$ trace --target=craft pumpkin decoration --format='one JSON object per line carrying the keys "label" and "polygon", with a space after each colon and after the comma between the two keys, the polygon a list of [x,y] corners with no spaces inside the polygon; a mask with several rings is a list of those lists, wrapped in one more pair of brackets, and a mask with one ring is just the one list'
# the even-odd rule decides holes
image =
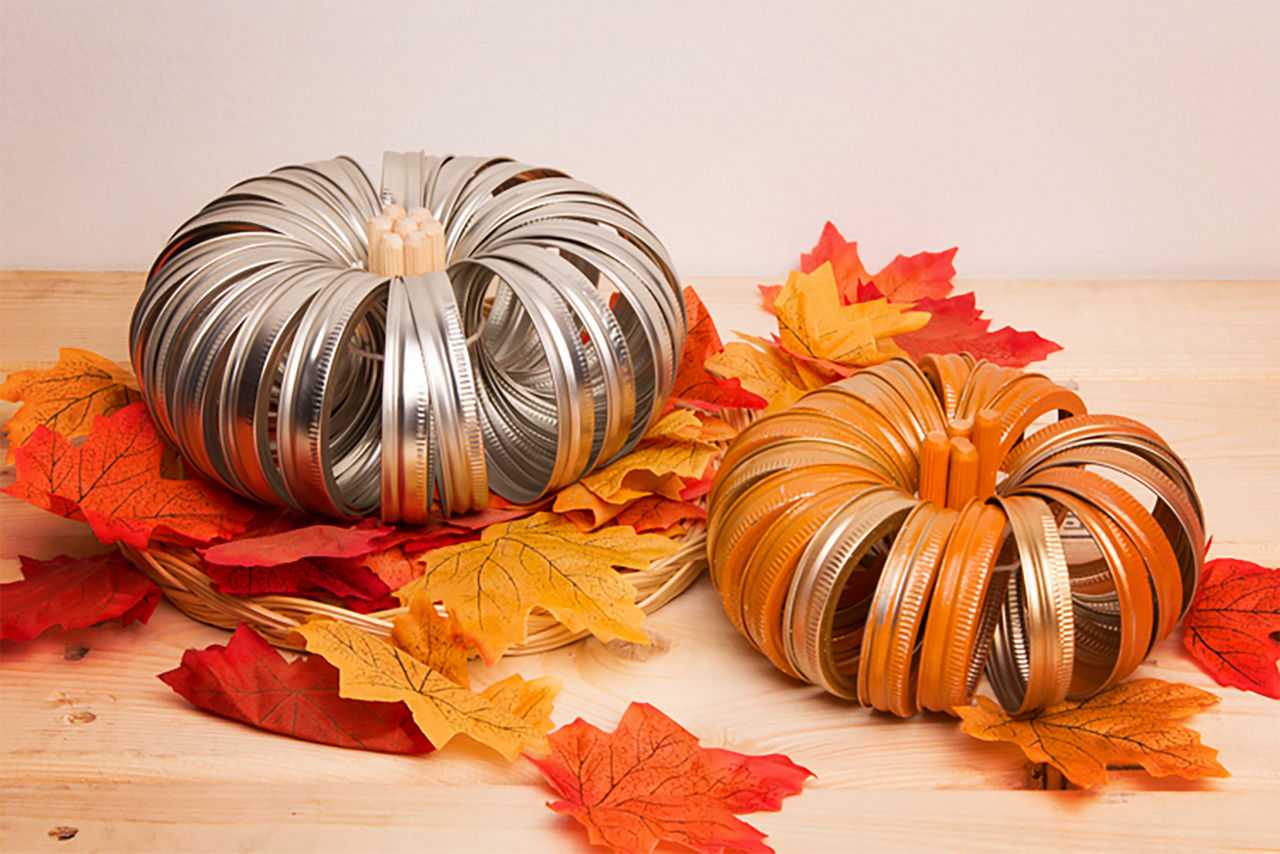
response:
{"label": "craft pumpkin decoration", "polygon": [[[1204,554],[1203,513],[1186,466],[1158,435],[1138,422],[1116,416],[1090,415],[1078,395],[1042,376],[952,355],[925,357],[918,366],[900,357],[808,394],[788,410],[761,419],[742,431],[726,455],[710,494],[707,546],[713,580],[731,620],[780,670],[839,695],[905,717],[920,707],[944,711],[967,704],[984,669],[1000,703],[1010,712],[1025,713],[1074,697],[1086,696],[1122,680],[1167,636],[1191,602]],[[1034,431],[1037,422],[1057,411],[1061,420]]]}
{"label": "craft pumpkin decoration", "polygon": [[624,203],[558,171],[496,158],[387,153],[379,195],[361,169],[347,157],[289,167],[235,185],[176,230],[152,267],[129,329],[133,365],[157,424],[196,469],[243,495],[324,516],[357,517],[379,512],[388,521],[422,522],[434,504],[446,515],[485,506],[490,490],[516,503],[537,499],[630,450],[660,413],[673,385],[686,329],[681,287],[660,242]]}

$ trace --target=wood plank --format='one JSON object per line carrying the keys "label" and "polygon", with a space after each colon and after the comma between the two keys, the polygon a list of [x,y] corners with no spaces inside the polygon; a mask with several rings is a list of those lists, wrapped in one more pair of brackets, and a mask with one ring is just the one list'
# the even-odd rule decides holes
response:
{"label": "wood plank", "polygon": [[[96,784],[73,788],[42,785],[0,790],[8,809],[0,821],[0,831],[15,851],[50,848],[49,831],[56,827],[75,827],[74,848],[78,852],[161,851],[207,852],[246,851],[455,851],[588,852],[584,835],[570,818],[553,815],[521,786],[493,786],[478,800],[466,791],[421,780],[412,787],[383,783],[311,785],[302,796],[290,787],[260,788],[252,798],[236,785],[177,783]],[[924,800],[917,793],[862,789],[813,791],[787,803],[784,812],[750,817],[780,852],[871,850],[1065,850],[1192,851],[1273,848],[1280,843],[1274,796],[1267,793],[1225,794],[941,791]],[[661,851],[685,850],[662,845]]]}

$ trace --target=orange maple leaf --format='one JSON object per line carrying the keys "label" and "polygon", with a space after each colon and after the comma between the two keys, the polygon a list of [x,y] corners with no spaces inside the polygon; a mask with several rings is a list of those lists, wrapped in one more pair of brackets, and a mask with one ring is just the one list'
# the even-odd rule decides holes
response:
{"label": "orange maple leaf", "polygon": [[687,520],[701,520],[706,518],[706,511],[702,506],[686,501],[678,501],[655,495],[641,498],[627,505],[613,520],[616,524],[633,527],[637,533],[652,531],[664,532]]}
{"label": "orange maple leaf", "polygon": [[511,645],[525,641],[528,614],[535,605],[545,609],[572,631],[586,629],[605,641],[616,637],[639,643],[649,642],[640,627],[644,612],[635,604],[636,590],[614,567],[645,570],[652,561],[673,554],[679,546],[668,538],[654,534],[637,535],[630,527],[610,526],[587,534],[556,514],[542,512],[516,521],[487,527],[479,541],[440,548],[422,555],[423,575],[394,593],[403,602],[408,602],[422,589],[432,601],[442,601],[458,627],[474,644],[486,662],[492,662]]}
{"label": "orange maple leaf", "polygon": [[393,547],[364,557],[361,561],[361,565],[368,569],[380,578],[390,590],[398,589],[420,575],[421,565],[408,557],[402,545]]}
{"label": "orange maple leaf", "polygon": [[1029,718],[1013,719],[987,697],[978,697],[978,706],[956,707],[953,711],[963,720],[962,731],[982,740],[1011,742],[1018,745],[1031,761],[1050,763],[1081,788],[1108,783],[1107,765],[1140,765],[1155,776],[1177,775],[1186,778],[1230,776],[1217,759],[1218,751],[1202,744],[1198,733],[1176,722],[1220,701],[1217,696],[1188,685],[1147,678],[1120,683],[1085,700],[1065,702],[1042,710]]}
{"label": "orange maple leaf", "polygon": [[1280,700],[1280,673],[1277,669],[1280,647],[1274,636],[1280,629],[1280,570],[1237,559],[1216,559],[1205,564],[1196,595],[1184,623],[1183,643],[1195,659],[1221,684],[1253,691]]}
{"label": "orange maple leaf", "polygon": [[123,407],[108,418],[98,417],[82,446],[73,446],[66,438],[40,425],[17,454],[17,480],[3,491],[57,514],[87,521],[103,543],[121,541],[143,550],[152,534],[205,542],[243,532],[255,511],[239,503],[230,493],[199,481],[165,479],[160,475],[165,446],[142,402]]}
{"label": "orange maple leaf", "polygon": [[719,334],[709,313],[698,295],[690,286],[684,289],[687,318],[687,334],[685,347],[678,368],[670,403],[687,405],[714,411],[726,408],[760,409],[766,405],[764,400],[741,385],[737,380],[721,378],[709,373],[705,368],[707,358],[720,352],[723,348]]}
{"label": "orange maple leaf", "polygon": [[58,363],[50,369],[19,371],[10,374],[0,386],[0,399],[23,404],[4,427],[9,441],[6,463],[15,462],[17,448],[27,442],[38,426],[43,426],[71,440],[88,434],[96,417],[106,416],[141,398],[131,374],[111,361],[91,352],[74,348],[60,348]]}
{"label": "orange maple leaf", "polygon": [[632,702],[614,731],[608,735],[580,718],[550,734],[551,756],[529,759],[562,799],[548,805],[554,812],[569,814],[586,827],[591,841],[617,852],[650,852],[661,841],[675,842],[700,852],[719,852],[729,848],[751,852],[772,852],[760,831],[737,818],[735,814],[780,810],[782,798],[801,792],[804,780],[813,774],[781,754],[752,756],[721,749],[701,747],[694,736],[651,705]]}
{"label": "orange maple leaf", "polygon": [[915,302],[921,299],[946,297],[951,291],[955,274],[954,261],[957,248],[935,253],[922,252],[912,256],[898,255],[875,275],[868,273],[858,254],[857,243],[845,240],[833,223],[827,222],[818,243],[810,253],[801,254],[801,272],[811,273],[829,261],[832,265],[841,294],[849,302],[858,302],[857,285],[874,282],[880,293],[893,302]]}

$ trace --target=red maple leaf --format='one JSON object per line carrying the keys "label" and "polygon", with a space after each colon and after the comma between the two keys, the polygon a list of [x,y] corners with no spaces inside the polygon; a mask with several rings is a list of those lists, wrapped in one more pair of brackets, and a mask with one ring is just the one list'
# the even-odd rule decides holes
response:
{"label": "red maple leaf", "polygon": [[714,479],[715,469],[714,465],[709,467],[710,474],[698,479],[684,481],[679,497],[683,501],[690,502],[709,493]]}
{"label": "red maple leaf", "polygon": [[1280,647],[1274,635],[1280,628],[1280,570],[1237,559],[1216,559],[1205,564],[1198,591],[1184,622],[1183,641],[1190,653],[1219,684],[1237,687],[1280,700],[1280,673],[1277,669]]}
{"label": "red maple leaf", "polygon": [[2,491],[60,515],[88,521],[96,536],[104,543],[122,541],[143,550],[152,535],[174,537],[185,542],[207,542],[242,532],[256,513],[224,490],[200,481],[166,479],[160,475],[165,446],[144,404],[139,401],[116,411],[109,418],[98,417],[85,441],[78,447],[41,424],[25,445],[17,450],[17,481]]}
{"label": "red maple leaf", "polygon": [[214,589],[224,594],[253,596],[274,594],[307,596],[316,594],[329,595],[346,600],[382,603],[391,591],[372,569],[362,565],[362,558],[308,558],[272,566],[232,566],[204,563],[203,568],[214,584]]}
{"label": "red maple leaf", "polygon": [[698,852],[720,852],[727,848],[756,852],[773,851],[762,842],[764,834],[737,818],[734,814],[780,809],[782,798],[799,793],[811,772],[782,755],[752,756],[699,745],[697,739],[657,709],[644,703],[631,703],[614,732],[608,735],[580,718],[548,735],[553,754],[545,758],[528,757],[562,799],[548,805],[553,811],[570,814],[587,828],[590,840],[619,852],[650,852],[660,840],[679,843]]}
{"label": "red maple leaf", "polygon": [[933,315],[925,326],[914,332],[897,335],[893,340],[916,360],[929,353],[957,353],[968,352],[975,357],[1006,367],[1024,367],[1064,348],[1032,331],[1019,331],[1007,326],[989,332],[991,321],[982,317],[982,312],[976,308],[974,294],[970,292],[941,299],[926,298],[915,303],[914,308]]}
{"label": "red maple leaf", "polygon": [[136,621],[146,624],[159,601],[161,590],[137,570],[117,550],[84,558],[59,556],[45,562],[20,555],[24,579],[0,585],[0,639],[28,640],[55,626],[64,631],[93,625],[119,616],[124,626]]}
{"label": "red maple leaf", "polygon": [[266,730],[310,741],[345,747],[396,753],[419,754],[434,748],[415,724],[405,703],[358,701],[339,697],[339,671],[318,655],[287,661],[253,630],[241,624],[225,646],[213,645],[203,650],[186,649],[180,666],[157,677],[195,706]]}
{"label": "red maple leaf", "polygon": [[314,557],[348,558],[365,556],[378,549],[384,539],[396,530],[390,527],[379,526],[370,519],[349,527],[322,524],[305,526],[265,536],[242,537],[201,550],[202,556],[207,563],[235,566],[274,566]]}
{"label": "red maple leaf", "polygon": [[669,404],[681,404],[715,412],[727,408],[764,409],[768,404],[763,398],[743,388],[738,378],[722,379],[709,374],[704,367],[707,358],[723,351],[723,344],[709,312],[695,291],[688,286],[684,290],[688,328],[686,341]]}

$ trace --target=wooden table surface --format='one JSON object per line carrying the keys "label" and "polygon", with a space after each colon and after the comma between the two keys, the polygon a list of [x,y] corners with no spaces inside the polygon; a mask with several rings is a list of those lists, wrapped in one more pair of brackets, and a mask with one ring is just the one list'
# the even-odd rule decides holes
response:
{"label": "wooden table surface", "polygon": [[[272,735],[195,710],[154,677],[177,664],[184,649],[225,642],[227,633],[195,623],[164,602],[148,625],[78,630],[0,646],[0,847],[5,851],[590,851],[580,827],[543,806],[552,795],[531,766],[456,745],[423,757],[392,756],[321,746]],[[560,725],[579,716],[610,730],[631,700],[651,701],[709,744],[751,753],[783,752],[818,775],[779,812],[747,816],[780,852],[910,849],[1131,849],[1280,848],[1280,702],[1214,684],[1183,652],[1179,630],[1146,660],[1136,674],[1192,683],[1221,695],[1222,703],[1190,720],[1233,775],[1230,779],[1189,782],[1115,771],[1110,787],[1094,791],[1043,791],[1016,747],[973,740],[945,715],[926,715],[903,721],[864,710],[783,677],[735,634],[705,578],[645,623],[653,642],[649,649],[588,640],[547,654],[505,659],[479,682],[516,672],[564,679],[553,718]],[[1056,379],[1075,384],[1092,410],[1134,416],[1161,432],[1189,463],[1204,501],[1215,555],[1280,565],[1280,282],[965,281],[995,323],[1036,330],[1066,347],[1040,367]],[[0,372],[53,365],[59,346],[78,346],[127,362],[126,325],[143,277],[135,273],[22,273],[0,275]],[[18,578],[17,554],[46,558],[101,550],[84,525],[48,516],[18,501],[0,497],[0,581]],[[772,321],[758,309],[753,280],[693,280],[727,339],[731,330],[767,332]],[[56,842],[49,833],[55,827],[77,828],[75,838]],[[90,648],[80,661],[63,658],[68,644]]]}

